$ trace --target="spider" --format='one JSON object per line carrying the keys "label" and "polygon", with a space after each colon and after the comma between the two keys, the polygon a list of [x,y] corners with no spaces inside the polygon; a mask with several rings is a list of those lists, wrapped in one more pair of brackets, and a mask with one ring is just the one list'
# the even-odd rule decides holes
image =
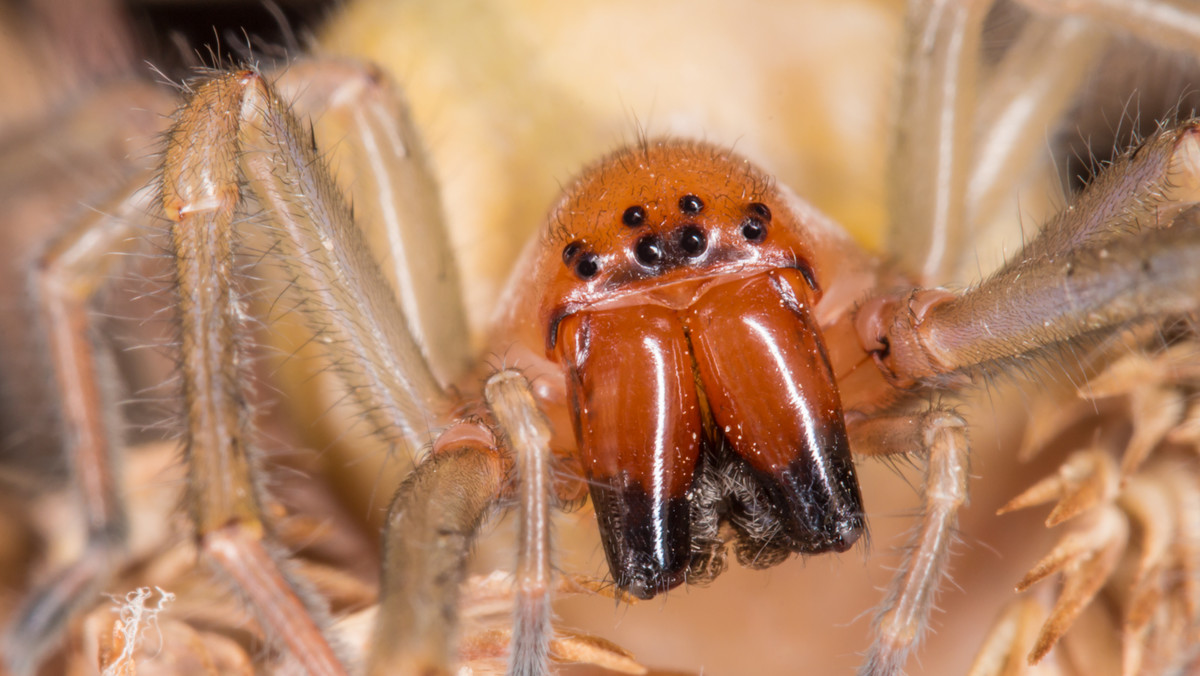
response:
{"label": "spider", "polygon": [[[438,304],[448,292],[431,287],[434,301],[405,299],[406,320],[388,299],[390,286],[362,245],[303,128],[296,124],[324,83],[344,96],[389,97],[368,68],[330,85],[332,66],[297,65],[271,81],[251,70],[218,75],[194,88],[188,105],[178,114],[163,165],[163,201],[168,219],[181,224],[210,213],[234,223],[239,172],[268,225],[266,250],[281,246],[291,292],[300,291],[317,337],[331,345],[333,365],[379,435],[421,445],[424,427],[446,428],[393,505],[383,589],[430,589],[434,598],[413,606],[404,594],[384,593],[379,623],[412,644],[377,640],[373,664],[384,670],[415,656],[447,669],[452,610],[435,621],[412,613],[454,607],[463,547],[496,501],[517,496],[523,530],[517,577],[514,668],[536,671],[545,651],[548,571],[545,525],[548,495],[569,499],[569,486],[551,486],[545,460],[578,443],[615,583],[635,596],[653,596],[690,579],[703,581],[719,573],[725,544],[747,565],[773,565],[789,553],[847,549],[862,534],[863,515],[847,445],[858,454],[912,452],[930,455],[924,525],[879,620],[880,635],[865,670],[894,672],[925,625],[958,505],[965,498],[966,438],[962,418],[927,392],[958,389],[975,369],[1000,368],[1059,344],[1125,327],[1142,318],[1191,312],[1195,282],[1184,261],[1191,260],[1190,227],[1160,226],[1132,235],[1086,215],[1057,224],[990,283],[961,297],[938,289],[913,293],[914,284],[943,279],[962,245],[949,236],[897,244],[894,270],[859,251],[824,220],[739,157],[712,145],[647,139],[581,178],[556,209],[511,290],[493,344],[506,366],[488,377],[485,399],[457,398],[442,386],[464,368],[463,324]],[[241,311],[219,284],[234,278],[233,260],[191,241],[174,245],[182,313],[228,324],[183,330],[192,516],[207,554],[237,585],[307,670],[338,669],[284,573],[261,546],[253,471],[236,449],[243,436],[213,431],[243,428],[250,415],[237,374]],[[1178,182],[1194,145],[1193,131],[1186,125],[1143,144],[1121,168],[1159,177],[1129,198],[1154,215],[1174,199],[1164,188]],[[784,399],[798,407],[790,419],[806,421],[785,446],[803,453],[763,462],[748,427],[763,431]],[[1100,280],[1136,280],[1160,274],[1151,292],[1113,304],[1073,305]],[[600,452],[649,430],[670,436],[675,457],[634,455],[614,464]],[[727,364],[727,351],[746,363],[770,354],[780,363],[807,365],[771,389]],[[667,395],[684,400],[674,411],[693,413],[666,423],[613,424],[604,415],[640,415]],[[627,351],[637,342],[606,339],[632,326],[647,349],[644,360],[680,360],[649,383]],[[943,16],[963,20],[936,44],[953,45],[957,34],[976,40],[987,6],[962,6]],[[964,203],[945,211],[898,213],[897,223],[963,223]],[[944,126],[923,130],[918,124],[897,155],[933,147]],[[972,327],[982,317],[1031,331],[989,340]],[[412,257],[401,271],[424,280],[451,277],[419,270],[420,263],[442,264],[443,255]],[[445,557],[427,555],[433,535],[449,530],[458,539]],[[603,405],[640,387],[655,388],[630,410]],[[391,359],[403,377],[389,384],[372,372]],[[962,326],[953,349],[936,347],[946,326]],[[954,202],[964,193],[947,181],[928,191]],[[1057,292],[1072,298],[1039,311],[1026,298],[1053,298]],[[1065,232],[1113,249],[1057,242]],[[925,120],[916,94],[901,115]],[[774,390],[761,406],[743,408],[761,389]],[[418,226],[429,226],[429,207],[417,200]],[[211,232],[175,225],[177,239]],[[235,110],[247,114],[243,133],[230,126]],[[790,389],[820,394],[804,400],[779,394]],[[438,522],[427,505],[439,506],[452,523]],[[1030,59],[1043,44],[1008,53]],[[287,220],[298,209],[327,213]],[[665,460],[683,466],[668,473],[656,466]],[[1185,208],[1168,220],[1189,225]],[[976,303],[993,305],[985,314],[970,313]],[[1054,71],[1046,77],[1077,78],[1080,74]],[[438,482],[466,482],[465,492]],[[209,344],[226,356],[204,356]],[[729,351],[722,340],[745,343]],[[214,453],[232,439],[233,451]],[[115,522],[98,518],[101,532]],[[201,375],[215,363],[224,371]]]}

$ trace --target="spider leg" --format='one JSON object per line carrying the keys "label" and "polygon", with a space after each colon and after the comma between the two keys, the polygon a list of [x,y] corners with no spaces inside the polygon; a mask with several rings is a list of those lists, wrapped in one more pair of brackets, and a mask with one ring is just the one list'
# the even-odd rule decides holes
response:
{"label": "spider leg", "polygon": [[[515,621],[510,648],[510,673],[545,674],[550,629],[549,486],[549,433],[523,375],[505,370],[489,379],[484,396],[504,443],[501,448],[483,424],[461,422],[456,435],[469,428],[470,442],[446,452],[447,441],[439,439],[433,457],[400,491],[389,512],[381,609],[376,625],[370,668],[377,673],[419,673],[452,669],[457,660],[455,640],[457,602],[465,559],[481,521],[509,488],[507,467],[516,461],[521,530],[515,589]],[[465,371],[471,353],[457,272],[432,170],[399,90],[372,67],[349,62],[323,60],[294,63],[275,82],[275,88],[300,114],[314,110],[315,133],[339,139],[332,150],[342,160],[343,193],[354,199],[356,225],[365,232],[371,250],[387,252],[379,262],[400,303],[410,331],[440,383],[456,382]]]}
{"label": "spider leg", "polygon": [[432,453],[403,484],[389,510],[385,539],[382,596],[369,663],[370,674],[449,674],[457,661],[456,617],[466,558],[484,518],[510,489],[509,470],[515,467],[520,531],[514,594],[514,620],[507,673],[516,676],[536,676],[548,673],[552,584],[549,530],[551,503],[549,429],[523,374],[506,369],[488,378],[484,397],[503,439],[504,453],[483,423],[465,422],[445,434]]}
{"label": "spider leg", "polygon": [[938,289],[907,292],[873,298],[861,307],[856,318],[862,344],[893,384],[901,388],[945,384],[976,366],[999,366],[1077,338],[1117,329],[1142,319],[1193,312],[1200,303],[1195,289],[1200,288],[1200,272],[1193,263],[1200,254],[1200,215],[1193,207],[1200,199],[1200,123],[1192,122],[1178,130],[1159,133],[1119,162],[1121,171],[1103,175],[1006,266],[975,288],[957,294]]}
{"label": "spider leg", "polygon": [[[314,622],[264,547],[245,425],[247,403],[238,381],[240,303],[233,277],[234,217],[243,184],[261,207],[278,240],[274,244],[310,306],[306,308],[308,323],[330,350],[337,372],[381,433],[414,445],[424,424],[446,420],[451,404],[430,368],[400,307],[391,301],[389,289],[316,152],[276,94],[255,71],[223,74],[199,87],[170,136],[163,182],[164,208],[172,220],[181,302],[192,509],[204,553],[236,582],[271,630],[309,671],[336,673],[341,669]],[[399,494],[390,514],[383,588],[405,590],[398,598],[385,597],[377,626],[372,670],[448,668],[456,661],[448,653],[456,623],[453,613],[463,558],[482,517],[502,493],[505,462],[495,444],[475,441],[453,452],[438,450]],[[506,371],[490,381],[487,400],[521,471],[524,552],[518,564],[518,616],[513,673],[544,673],[549,626],[548,493],[548,430],[522,377]]]}
{"label": "spider leg", "polygon": [[1091,74],[1096,58],[1109,42],[1088,21],[1072,17],[1063,20],[1032,16],[981,87],[975,111],[973,153],[966,197],[965,220],[960,226],[966,231],[961,240],[962,249],[950,252],[961,273],[963,264],[970,260],[971,247],[979,241],[978,235],[998,213],[1003,214],[1011,205],[1011,196],[1022,184],[1030,168],[1044,157],[1047,130],[1055,129],[1074,103],[1077,93]]}
{"label": "spider leg", "polygon": [[383,549],[384,560],[380,602],[366,672],[373,675],[437,674],[450,673],[457,661],[456,636],[459,592],[465,575],[465,563],[476,534],[486,515],[494,509],[505,486],[510,462],[496,448],[485,429],[484,439],[470,438],[438,448],[405,479],[388,510]]}
{"label": "spider leg", "polygon": [[1176,128],[1164,129],[1113,161],[1074,201],[1070,207],[1051,220],[1034,239],[1028,242],[1015,260],[1031,261],[1069,254],[1074,251],[1101,246],[1148,229],[1172,228],[1176,216],[1200,202],[1200,123],[1192,121]]}
{"label": "spider leg", "polygon": [[1194,4],[1187,0],[1140,0],[1136,2],[1126,2],[1122,0],[1018,0],[1030,9],[1048,14],[1083,16],[1128,32],[1153,44],[1194,53],[1200,51],[1200,16]]}
{"label": "spider leg", "polygon": [[431,164],[400,89],[376,67],[351,61],[325,59],[294,62],[278,77],[273,86],[301,119],[311,116],[317,137],[332,140],[325,147],[339,168],[335,179],[353,206],[355,224],[364,232],[369,250],[382,253],[378,261],[408,321],[408,327],[441,385],[455,383],[464,375],[473,357],[457,265]]}
{"label": "spider leg", "polygon": [[[202,85],[184,112],[169,144],[167,161],[176,175],[209,192],[189,197],[208,209],[218,202],[218,191],[239,193],[239,177],[262,210],[266,224],[245,234],[273,236],[272,248],[289,274],[290,292],[302,300],[300,312],[332,358],[334,371],[378,435],[396,445],[418,450],[426,443],[429,426],[445,419],[451,404],[433,372],[387,282],[312,141],[274,89],[255,71],[225,74]],[[168,213],[175,219],[181,198],[163,194]],[[211,111],[225,107],[238,113],[219,119]]]}
{"label": "spider leg", "polygon": [[539,409],[526,377],[516,371],[504,370],[488,379],[484,396],[514,459],[518,477],[517,492],[520,527],[515,585],[514,627],[507,672],[511,676],[540,676],[549,673],[548,655],[551,626],[552,566],[550,548],[550,512],[553,492],[550,473],[550,427]]}
{"label": "spider leg", "polygon": [[[243,386],[244,340],[241,327],[242,307],[234,282],[235,214],[241,200],[237,161],[246,157],[247,124],[272,111],[273,98],[256,72],[225,74],[200,86],[179,117],[169,136],[162,180],[163,206],[172,224],[170,238],[176,264],[185,419],[185,455],[189,468],[188,502],[201,555],[236,585],[259,615],[270,636],[280,640],[308,673],[346,674],[309,610],[263,543],[265,528],[250,455],[249,406]],[[261,152],[257,159],[271,160]]]}
{"label": "spider leg", "polygon": [[[906,54],[894,133],[895,143],[889,154],[888,205],[891,216],[887,243],[890,253],[908,269],[918,271],[920,284],[932,284],[951,277],[963,263],[978,234],[1024,177],[1032,161],[1043,151],[1046,130],[1062,117],[1105,43],[1085,19],[1032,16],[1015,42],[1003,52],[994,68],[980,69],[983,20],[994,3],[989,0],[913,0],[908,7]],[[929,171],[914,171],[913,167],[929,167]]]}
{"label": "spider leg", "polygon": [[936,407],[918,414],[864,418],[849,416],[847,422],[850,445],[855,454],[883,456],[899,453],[915,454],[927,461],[924,483],[921,490],[923,501],[921,523],[911,537],[904,559],[892,581],[875,622],[875,638],[859,671],[864,676],[886,676],[899,673],[909,653],[920,640],[927,626],[935,595],[943,578],[959,509],[966,501],[969,451],[965,421],[954,412]]}
{"label": "spider leg", "polygon": [[[253,70],[222,74],[198,87],[169,136],[163,179],[163,206],[173,226],[182,335],[184,393],[187,409],[187,454],[191,473],[189,502],[203,552],[231,577],[261,615],[272,636],[279,638],[310,673],[340,673],[342,669],[315,623],[261,542],[263,530],[247,434],[248,409],[239,364],[244,361],[241,331],[242,305],[236,284],[233,257],[236,236],[273,235],[282,266],[291,273],[291,288],[302,300],[305,319],[331,357],[336,374],[381,438],[416,449],[425,442],[428,426],[444,419],[451,404],[425,359],[402,312],[312,142],[274,90]],[[268,226],[254,232],[234,233],[235,216],[247,196],[253,196]]]}
{"label": "spider leg", "polygon": [[[956,3],[943,0],[914,0],[908,4],[905,53],[897,118],[894,147],[890,150],[888,208],[892,224],[887,243],[890,251],[907,269],[917,271],[922,283],[945,278],[967,234],[955,225],[964,222],[973,120],[970,109],[978,82],[978,56],[982,23],[993,1],[989,0],[964,0]],[[911,167],[922,167],[926,170],[914,173]]]}
{"label": "spider leg", "polygon": [[26,601],[4,642],[7,664],[18,675],[31,672],[45,649],[77,611],[90,605],[106,585],[112,572],[125,555],[129,523],[112,463],[112,450],[119,446],[113,423],[118,418],[112,397],[104,391],[92,340],[94,330],[88,308],[95,295],[108,286],[108,279],[121,264],[121,254],[134,249],[137,240],[135,224],[151,211],[151,201],[143,189],[147,177],[139,174],[108,204],[90,213],[50,245],[37,261],[33,274],[33,287],[38,301],[36,310],[44,323],[55,383],[61,395],[62,426],[66,432],[67,454],[79,491],[86,520],[86,544],[78,559],[40,588]]}

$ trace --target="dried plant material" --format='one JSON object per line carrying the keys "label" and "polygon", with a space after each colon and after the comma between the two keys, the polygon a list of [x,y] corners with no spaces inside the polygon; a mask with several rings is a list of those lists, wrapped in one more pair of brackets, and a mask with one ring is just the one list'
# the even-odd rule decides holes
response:
{"label": "dried plant material", "polygon": [[337,642],[357,654],[366,654],[378,612],[378,605],[373,605],[359,611],[343,615],[336,620],[330,628],[330,632]]}
{"label": "dried plant material", "polygon": [[1162,615],[1164,595],[1162,569],[1156,568],[1149,571],[1139,571],[1139,576],[1131,591],[1126,615],[1122,628],[1122,650],[1123,674],[1133,676],[1141,672],[1144,655],[1156,617]]}
{"label": "dried plant material", "polygon": [[1051,409],[1056,410],[1056,415],[1028,415],[1023,419],[1024,425],[1020,441],[1016,449],[1016,458],[1023,463],[1031,461],[1063,434],[1073,426],[1094,416],[1096,412],[1096,404],[1078,397],[1076,387],[1067,379],[1062,381],[1049,383],[1046,388],[1031,394],[1031,401],[1026,407],[1031,413]]}
{"label": "dried plant material", "polygon": [[[503,626],[511,615],[514,595],[512,575],[503,571],[496,571],[489,574],[470,576],[463,584],[463,592],[460,598],[460,617],[465,621],[459,647],[460,656],[469,674],[503,673],[513,633],[511,627]],[[645,667],[636,661],[630,653],[599,637],[557,628],[550,644],[551,657],[560,663],[587,664],[620,673],[646,674]],[[367,654],[372,629],[377,617],[377,605],[343,617],[334,624],[333,632],[340,643],[349,647],[357,654]],[[591,577],[560,575],[555,578],[556,594],[596,594],[613,597],[605,591],[612,588]],[[306,567],[302,570],[306,575],[314,569]],[[315,571],[325,574],[319,566]]]}
{"label": "dried plant material", "polygon": [[593,665],[617,673],[642,675],[648,673],[647,668],[636,660],[632,654],[616,645],[599,637],[559,631],[559,636],[551,640],[550,645],[551,656],[556,662]]}
{"label": "dried plant material", "polygon": [[460,658],[468,665],[501,661],[507,656],[508,648],[511,641],[511,629],[503,628],[493,628],[488,630],[469,633],[461,639],[459,646]]}
{"label": "dried plant material", "polygon": [[1123,396],[1150,383],[1159,384],[1163,382],[1163,373],[1159,366],[1161,362],[1146,354],[1135,342],[1129,346],[1135,351],[1105,366],[1101,372],[1089,378],[1087,382],[1077,390],[1077,395],[1083,399],[1092,401],[1112,397]]}
{"label": "dried plant material", "polygon": [[1160,478],[1153,475],[1135,477],[1127,481],[1117,502],[1140,531],[1140,554],[1137,559],[1133,585],[1138,586],[1155,570],[1160,570],[1166,566],[1171,544],[1176,540],[1175,507],[1170,494],[1166,491]]}
{"label": "dried plant material", "polygon": [[1167,434],[1166,441],[1190,447],[1200,452],[1200,400],[1193,399],[1188,403],[1188,407],[1182,421]]}
{"label": "dried plant material", "polygon": [[1099,604],[1092,604],[1083,609],[1076,619],[1071,631],[1064,636],[1061,644],[1055,654],[1068,672],[1074,676],[1119,676],[1121,669],[1121,646],[1119,630],[1114,617]]}
{"label": "dried plant material", "polygon": [[1130,665],[1125,674],[1152,674],[1195,673],[1200,666],[1200,653],[1197,649],[1198,641],[1197,626],[1186,617],[1181,599],[1165,595],[1157,609],[1141,650],[1141,661]]}
{"label": "dried plant material", "polygon": [[1078,526],[1062,538],[1059,543],[1047,556],[1040,560],[1017,586],[1017,591],[1023,591],[1036,582],[1055,572],[1063,572],[1063,586],[1054,607],[1029,655],[1029,662],[1039,662],[1069,628],[1076,617],[1102,587],[1114,570],[1124,549],[1128,536],[1128,525],[1124,516],[1114,507],[1103,507],[1089,514],[1087,523]]}
{"label": "dried plant material", "polygon": [[1025,658],[1034,645],[1039,629],[1046,617],[1046,610],[1038,600],[1030,597],[1022,597],[1010,602],[992,626],[980,649],[967,676],[1021,676],[1027,673],[1029,666]]}
{"label": "dried plant material", "polygon": [[[1134,351],[1107,365],[1102,372],[1089,379],[1086,385],[1079,389],[1079,396],[1089,400],[1125,395],[1148,386],[1171,386],[1176,384],[1200,381],[1200,368],[1197,364],[1196,344],[1186,341],[1155,352],[1148,352],[1135,342],[1130,346]],[[1150,335],[1141,337],[1148,344],[1155,336]]]}
{"label": "dried plant material", "polygon": [[[134,657],[148,629],[153,628],[158,634],[159,641],[163,638],[158,625],[158,618],[165,608],[175,600],[175,595],[160,588],[143,587],[127,593],[123,600],[118,601],[115,609],[119,618],[113,623],[111,644],[101,650],[100,661],[103,676],[135,676],[137,672]],[[151,606],[150,602],[157,590],[158,598]]]}
{"label": "dried plant material", "polygon": [[[1040,560],[1018,585],[1020,591],[1056,572],[1063,573],[1063,585],[1055,606],[1028,655],[1032,664],[1042,659],[1067,632],[1103,586],[1119,579],[1118,598],[1123,599],[1118,617],[1121,672],[1127,676],[1173,669],[1189,652],[1184,634],[1195,634],[1197,532],[1200,527],[1200,486],[1191,467],[1169,458],[1142,468],[1120,486],[1111,455],[1094,450],[1074,453],[1055,475],[1042,480],[1008,503],[1002,512],[1058,500],[1048,524],[1080,515],[1052,551]],[[1138,548],[1128,549],[1130,526],[1136,528]],[[990,660],[1002,659],[1004,651],[988,646]],[[1113,574],[1123,560],[1124,573],[1114,579]],[[1089,613],[1106,613],[1101,608]]]}
{"label": "dried plant material", "polygon": [[[137,676],[254,676],[259,673],[256,669],[249,650],[218,630],[197,628],[186,622],[172,619],[160,619],[161,645],[154,646],[143,644],[134,655]],[[282,664],[279,673],[288,673]],[[89,670],[84,673],[95,673]]]}
{"label": "dried plant material", "polygon": [[339,613],[349,609],[360,609],[375,603],[378,595],[377,584],[367,582],[337,567],[304,559],[296,559],[293,563],[293,572],[303,577],[329,604],[331,611]]}
{"label": "dried plant material", "polygon": [[1000,508],[996,514],[1002,514],[1058,500],[1045,523],[1050,528],[1116,496],[1118,488],[1116,468],[1109,454],[1097,449],[1076,452],[1061,466],[1056,474],[1044,478]]}
{"label": "dried plant material", "polygon": [[511,574],[505,571],[494,571],[485,575],[474,575],[467,578],[462,587],[460,602],[464,619],[478,619],[502,616],[511,612],[513,595],[513,579]]}
{"label": "dried plant material", "polygon": [[1016,451],[1016,457],[1022,462],[1028,462],[1035,458],[1055,440],[1073,426],[1096,415],[1097,405],[1093,402],[1067,399],[1071,391],[1061,388],[1056,388],[1053,392],[1045,393],[1031,406],[1031,410],[1040,410],[1053,406],[1056,415],[1033,415],[1026,422],[1021,441]]}
{"label": "dried plant material", "polygon": [[1175,566],[1178,571],[1177,582],[1179,597],[1184,606],[1184,614],[1189,624],[1193,626],[1196,640],[1200,643],[1200,484],[1192,474],[1179,471],[1169,471],[1163,479],[1167,490],[1172,494],[1176,508],[1177,534],[1171,544]]}
{"label": "dried plant material", "polygon": [[[513,579],[511,574],[505,571],[494,571],[488,574],[471,576],[464,582],[461,597],[462,617],[476,619],[506,615],[512,611],[513,589]],[[602,596],[630,604],[637,603],[638,599],[618,589],[610,583],[591,576],[561,573],[554,578],[554,592],[556,596],[560,595],[567,596],[580,594]]]}
{"label": "dried plant material", "polygon": [[1175,462],[1164,462],[1130,483],[1119,501],[1139,526],[1141,546],[1134,567],[1122,632],[1124,674],[1161,673],[1177,669],[1194,655],[1200,628],[1195,614],[1197,574],[1196,559],[1196,522],[1200,517],[1197,499],[1198,483]]}
{"label": "dried plant material", "polygon": [[[598,637],[565,631],[560,629],[549,642],[550,656],[553,661],[562,664],[580,664],[593,666],[617,673],[630,674],[648,674],[648,669],[636,660],[633,655],[610,642]],[[461,656],[472,674],[488,673],[501,668],[508,653],[512,638],[512,630],[508,628],[496,628],[470,634],[464,638],[461,644]]]}
{"label": "dried plant material", "polygon": [[1153,353],[1132,346],[1135,351],[1111,363],[1079,390],[1079,396],[1091,400],[1129,395],[1129,417],[1133,424],[1133,434],[1127,446],[1121,465],[1121,476],[1129,476],[1137,470],[1155,448],[1184,421],[1187,397],[1175,387],[1182,383],[1193,382],[1200,378],[1200,371],[1195,364],[1195,345],[1187,341]]}
{"label": "dried plant material", "polygon": [[618,588],[610,582],[593,576],[577,575],[564,575],[559,578],[560,592],[565,593],[584,593],[604,596],[625,604],[638,604],[639,599],[625,591]]}
{"label": "dried plant material", "polygon": [[1126,448],[1121,465],[1121,475],[1127,477],[1132,475],[1145,461],[1153,449],[1159,445],[1170,431],[1176,427],[1183,418],[1185,402],[1181,393],[1172,388],[1147,387],[1135,390],[1130,397],[1130,413],[1133,424],[1133,434]]}
{"label": "dried plant material", "polygon": [[[1066,634],[1072,673],[1096,674],[1095,668],[1128,675],[1174,673],[1193,658],[1200,636],[1200,574],[1200,483],[1194,457],[1181,457],[1164,447],[1168,442],[1197,448],[1200,438],[1200,409],[1192,395],[1197,382],[1197,342],[1189,336],[1166,348],[1150,349],[1160,338],[1153,332],[1134,332],[1124,345],[1130,353],[1109,364],[1078,393],[1100,406],[1125,396],[1119,415],[1128,416],[1132,429],[1117,471],[1113,456],[1099,449],[1074,453],[1055,474],[1039,481],[1000,509],[1001,513],[1057,500],[1046,526],[1078,516],[1070,532],[1020,581],[1019,590],[1057,571],[1065,578],[1056,606],[1029,655],[1032,662],[1039,659]],[[1108,604],[1092,603],[1093,596],[1106,587]],[[1096,412],[1097,422],[1107,417]]]}

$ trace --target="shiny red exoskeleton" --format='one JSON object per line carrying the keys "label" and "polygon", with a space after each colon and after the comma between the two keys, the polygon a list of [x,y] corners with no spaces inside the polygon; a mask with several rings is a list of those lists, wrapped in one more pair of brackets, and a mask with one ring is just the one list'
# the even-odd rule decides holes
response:
{"label": "shiny red exoskeleton", "polygon": [[[845,311],[870,280],[873,266],[830,224],[743,158],[717,147],[692,142],[648,141],[608,157],[582,176],[549,215],[547,228],[518,269],[528,270],[506,299],[495,345],[511,357],[514,336],[526,358],[518,362],[541,376],[533,381],[556,426],[556,445],[570,446],[564,415],[554,419],[555,404],[565,404],[616,585],[644,599],[683,583],[709,580],[722,570],[725,546],[718,529],[727,520],[738,534],[735,550],[744,566],[773,566],[789,554],[845,551],[865,530],[861,494],[850,457],[838,380],[863,363],[873,370],[864,352],[831,355],[822,336],[824,328],[844,329]],[[855,272],[838,277],[839,268]]]}

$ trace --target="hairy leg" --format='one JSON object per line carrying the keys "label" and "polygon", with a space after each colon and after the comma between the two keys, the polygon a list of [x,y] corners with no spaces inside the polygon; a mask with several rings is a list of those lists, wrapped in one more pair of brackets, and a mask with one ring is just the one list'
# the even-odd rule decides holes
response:
{"label": "hairy leg", "polygon": [[1146,141],[1097,180],[1010,263],[976,287],[958,294],[938,289],[913,291],[872,298],[859,309],[856,319],[861,342],[894,385],[903,388],[943,384],[978,366],[993,367],[1038,355],[1039,351],[1082,337],[1101,334],[1141,320],[1193,312],[1199,304],[1200,272],[1193,263],[1200,254],[1200,214],[1194,208],[1200,198],[1200,123],[1190,122],[1177,129],[1165,131]]}
{"label": "hairy leg", "polygon": [[919,642],[927,628],[936,593],[944,578],[958,511],[967,500],[967,469],[969,452],[965,422],[957,415],[947,410],[935,408],[913,415],[862,417],[847,416],[848,432],[851,448],[856,455],[881,457],[897,454],[914,454],[927,462],[921,493],[923,499],[920,523],[912,535],[903,561],[893,579],[875,622],[876,635],[859,672],[865,676],[886,676],[899,673],[909,653]]}
{"label": "hairy leg", "polygon": [[119,447],[115,405],[105,388],[96,361],[93,328],[88,304],[108,285],[108,279],[122,262],[120,255],[135,247],[138,231],[135,224],[145,221],[151,202],[143,189],[146,176],[136,176],[110,203],[92,211],[52,244],[39,259],[33,277],[38,312],[47,331],[47,341],[57,389],[61,394],[61,412],[67,457],[79,492],[87,526],[85,547],[78,559],[39,589],[25,602],[4,642],[6,660],[16,674],[32,672],[41,654],[76,613],[94,602],[125,555],[128,521],[113,465],[114,448]]}
{"label": "hairy leg", "polygon": [[495,509],[506,484],[510,462],[490,443],[474,439],[436,449],[403,483],[390,507],[384,534],[384,561],[380,604],[366,670],[373,675],[395,674],[402,675],[450,674],[458,660],[456,636],[459,593],[465,573],[466,558],[484,518]]}

